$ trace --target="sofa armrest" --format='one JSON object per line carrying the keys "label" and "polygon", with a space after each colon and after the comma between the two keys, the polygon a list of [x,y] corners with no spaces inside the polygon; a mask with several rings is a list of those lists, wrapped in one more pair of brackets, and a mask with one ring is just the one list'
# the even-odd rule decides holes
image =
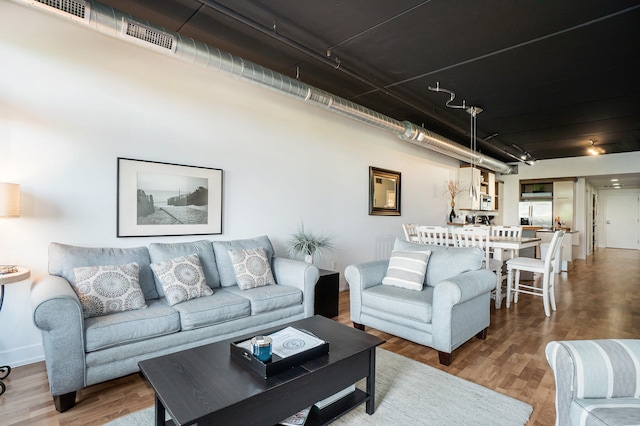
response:
{"label": "sofa armrest", "polygon": [[289,286],[298,288],[303,291],[303,302],[305,318],[314,315],[315,291],[315,286],[319,278],[319,269],[314,265],[305,262],[279,257],[274,257],[272,262],[274,277],[277,284]]}
{"label": "sofa armrest", "polygon": [[85,375],[84,326],[82,309],[78,297],[66,279],[55,276],[47,276],[33,285],[30,293],[34,324],[42,331],[42,339],[51,394],[55,396],[73,392],[85,386]]}
{"label": "sofa armrest", "polygon": [[569,410],[573,399],[638,397],[639,390],[635,387],[639,380],[640,350],[640,339],[602,339],[600,340],[580,340],[552,342],[548,343],[545,351],[547,360],[553,370],[556,384],[556,424],[570,424]]}
{"label": "sofa armrest", "polygon": [[362,303],[362,292],[366,289],[381,284],[383,278],[385,277],[389,262],[390,260],[386,259],[350,265],[345,270],[345,278],[349,285],[350,293],[350,314],[351,320],[357,323],[361,323],[360,319]]}

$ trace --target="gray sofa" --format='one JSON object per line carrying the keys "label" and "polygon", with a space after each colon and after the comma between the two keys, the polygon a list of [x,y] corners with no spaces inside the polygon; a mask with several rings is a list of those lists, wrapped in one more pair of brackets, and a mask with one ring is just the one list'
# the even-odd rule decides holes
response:
{"label": "gray sofa", "polygon": [[[49,275],[35,284],[31,292],[34,324],[41,330],[50,390],[58,411],[62,412],[75,405],[76,391],[88,386],[133,373],[138,371],[138,361],[237,336],[314,315],[314,288],[319,276],[319,268],[307,263],[274,256],[274,250],[267,236],[252,239],[229,241],[200,241],[168,244],[152,243],[149,247],[125,248],[88,248],[52,243],[49,248]],[[85,318],[79,298],[70,284],[74,279],[74,268],[86,266],[121,265],[135,261],[139,266],[139,283],[147,308],[138,309]],[[170,305],[150,265],[194,253],[198,255],[207,286],[212,289],[213,294]],[[263,247],[270,262],[276,284],[243,290],[238,287],[234,268],[228,250],[252,249]]]}
{"label": "gray sofa", "polygon": [[574,340],[549,342],[546,347],[546,357],[554,373],[556,388],[556,425],[566,426],[573,425],[640,425],[640,339],[597,339],[595,340]]}
{"label": "gray sofa", "polygon": [[495,287],[495,273],[482,268],[483,251],[476,247],[464,248],[417,244],[397,239],[393,251],[431,251],[423,284],[420,291],[381,284],[389,266],[389,260],[380,260],[348,266],[345,271],[345,277],[349,284],[351,317],[355,327],[364,330],[365,325],[438,350],[440,363],[450,365],[452,351],[474,336],[484,339],[489,325],[490,307],[490,293]]}

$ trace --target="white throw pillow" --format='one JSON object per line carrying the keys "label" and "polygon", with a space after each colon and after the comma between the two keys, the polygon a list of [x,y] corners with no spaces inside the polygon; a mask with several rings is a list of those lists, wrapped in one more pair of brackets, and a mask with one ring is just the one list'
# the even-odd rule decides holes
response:
{"label": "white throw pillow", "polygon": [[91,266],[74,268],[75,283],[71,284],[79,298],[82,308],[84,318],[131,310],[146,308],[147,306],[139,284],[139,265],[135,262],[117,266]]}
{"label": "white throw pillow", "polygon": [[386,274],[382,281],[382,284],[395,286],[412,290],[421,291],[423,287],[424,279],[431,251],[407,251],[393,250],[391,256]]}
{"label": "white throw pillow", "polygon": [[197,254],[191,254],[174,258],[166,261],[154,263],[150,265],[157,279],[160,283],[164,291],[167,302],[170,306],[192,299],[213,294],[213,290],[207,286],[203,270]]}
{"label": "white throw pillow", "polygon": [[266,253],[265,248],[260,248],[237,250],[228,250],[236,276],[238,286],[241,290],[245,290],[266,285],[275,284],[272,272]]}

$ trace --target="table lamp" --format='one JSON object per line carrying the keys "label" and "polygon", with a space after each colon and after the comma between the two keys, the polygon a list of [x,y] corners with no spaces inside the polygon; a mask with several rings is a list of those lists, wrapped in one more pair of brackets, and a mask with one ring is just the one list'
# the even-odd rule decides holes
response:
{"label": "table lamp", "polygon": [[11,183],[0,183],[0,217],[19,217],[20,213],[20,185]]}

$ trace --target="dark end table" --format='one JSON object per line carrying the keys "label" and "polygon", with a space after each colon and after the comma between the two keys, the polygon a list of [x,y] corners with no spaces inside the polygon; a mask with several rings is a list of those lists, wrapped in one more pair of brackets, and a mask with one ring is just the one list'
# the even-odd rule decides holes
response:
{"label": "dark end table", "polygon": [[328,270],[320,269],[320,275],[315,287],[315,292],[314,313],[328,318],[332,318],[338,315],[339,276],[338,272]]}

